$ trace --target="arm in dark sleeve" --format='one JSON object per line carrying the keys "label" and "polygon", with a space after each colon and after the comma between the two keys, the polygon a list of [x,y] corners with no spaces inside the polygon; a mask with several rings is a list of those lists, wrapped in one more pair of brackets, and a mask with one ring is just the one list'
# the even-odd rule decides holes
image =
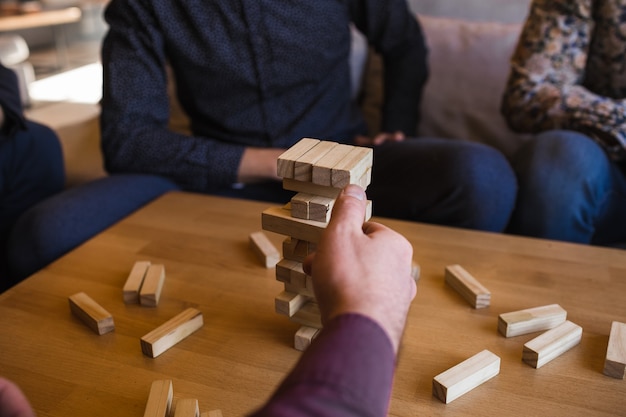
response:
{"label": "arm in dark sleeve", "polygon": [[162,175],[170,178],[186,189],[209,192],[219,186],[229,185],[236,182],[238,167],[244,150],[243,146],[221,142],[205,137],[183,135],[169,130],[169,100],[167,86],[165,43],[160,28],[152,17],[151,2],[113,0],[106,11],[105,17],[109,26],[109,31],[103,43],[102,55],[103,69],[103,93],[101,123],[103,151],[108,172],[132,172]]}
{"label": "arm in dark sleeve", "polygon": [[253,417],[271,416],[275,417],[325,416],[339,417],[386,416],[391,393],[395,363],[395,357],[392,345],[384,330],[376,323],[367,317],[355,314],[340,315],[326,325],[319,335],[303,354],[298,363],[265,406],[254,414]]}
{"label": "arm in dark sleeve", "polygon": [[366,36],[370,44],[382,55],[384,66],[384,101],[382,111],[382,132],[402,131],[409,136],[415,136],[416,128],[419,121],[419,109],[424,85],[428,77],[427,56],[427,49],[421,28],[413,13],[409,10],[405,0],[368,0],[351,2],[351,16],[356,25]]}
{"label": "arm in dark sleeve", "polygon": [[0,64],[0,105],[4,114],[4,121],[1,127],[0,132],[3,137],[8,136],[12,134],[19,129],[25,129],[25,122],[19,90],[17,77],[14,71]]}

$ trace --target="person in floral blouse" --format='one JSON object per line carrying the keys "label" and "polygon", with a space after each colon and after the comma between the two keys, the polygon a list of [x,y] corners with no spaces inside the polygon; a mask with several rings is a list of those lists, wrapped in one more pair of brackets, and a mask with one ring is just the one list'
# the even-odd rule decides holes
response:
{"label": "person in floral blouse", "polygon": [[518,203],[510,224],[510,231],[518,234],[584,243],[607,245],[626,241],[626,83],[626,0],[533,0],[516,49],[512,57],[510,73],[503,97],[501,110],[509,125],[515,131],[533,133],[533,137],[524,144],[512,161],[519,183]]}

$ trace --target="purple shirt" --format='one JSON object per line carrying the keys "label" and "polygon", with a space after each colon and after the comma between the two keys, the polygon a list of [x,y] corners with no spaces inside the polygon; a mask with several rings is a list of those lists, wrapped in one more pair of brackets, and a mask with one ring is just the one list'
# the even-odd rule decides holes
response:
{"label": "purple shirt", "polygon": [[303,354],[297,365],[286,378],[265,406],[251,416],[253,417],[268,416],[331,416],[335,417],[372,416],[387,416],[395,365],[395,356],[391,342],[382,328],[369,318],[356,314],[348,314],[339,316],[326,325],[320,334]]}

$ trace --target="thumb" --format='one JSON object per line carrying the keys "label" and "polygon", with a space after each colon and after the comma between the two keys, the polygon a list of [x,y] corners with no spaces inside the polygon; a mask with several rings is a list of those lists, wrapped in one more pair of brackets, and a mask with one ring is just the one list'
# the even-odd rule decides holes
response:
{"label": "thumb", "polygon": [[337,198],[335,202],[330,220],[327,229],[332,230],[339,228],[357,230],[362,233],[362,226],[364,222],[367,200],[365,192],[360,186],[350,184],[344,188]]}

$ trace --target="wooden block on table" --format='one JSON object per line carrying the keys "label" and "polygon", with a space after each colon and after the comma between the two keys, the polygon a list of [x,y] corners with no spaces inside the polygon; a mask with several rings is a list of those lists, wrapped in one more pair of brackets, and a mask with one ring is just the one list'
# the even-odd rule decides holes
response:
{"label": "wooden block on table", "polygon": [[172,380],[154,380],[150,389],[149,395],[144,414],[144,417],[165,417],[169,415],[171,407],[173,395]]}
{"label": "wooden block on table", "polygon": [[318,143],[303,154],[295,161],[294,172],[294,179],[301,181],[312,182],[312,171],[313,165],[317,163],[320,159],[330,152],[338,145],[336,142],[326,141],[321,141]]}
{"label": "wooden block on table", "polygon": [[309,301],[309,298],[301,294],[287,291],[283,291],[275,297],[275,309],[276,313],[290,317],[294,315],[305,303]]}
{"label": "wooden block on table", "polygon": [[321,141],[317,139],[307,138],[303,138],[279,156],[277,160],[277,176],[285,178],[294,178],[295,165],[295,161],[311,148]]}
{"label": "wooden block on table", "polygon": [[467,301],[476,309],[490,306],[491,292],[485,287],[462,267],[456,264],[454,265],[450,265],[445,268],[445,282],[453,288]]}
{"label": "wooden block on table", "polygon": [[372,166],[373,162],[373,151],[371,148],[361,147],[356,147],[332,168],[331,175],[331,184],[333,187],[342,188],[352,183],[355,183],[363,177]]}
{"label": "wooden block on table", "polygon": [[146,273],[143,284],[140,291],[140,303],[142,306],[155,307],[158,305],[160,298],[162,289],[165,279],[165,274],[164,265],[160,264],[151,264]]}
{"label": "wooden block on table", "polygon": [[523,351],[522,360],[526,363],[535,368],[539,368],[567,351],[580,343],[582,336],[582,328],[570,321],[565,322],[533,339],[524,344]]}
{"label": "wooden block on table", "polygon": [[615,321],[613,321],[611,327],[604,366],[603,373],[608,376],[619,379],[624,379],[626,375],[626,324]]}
{"label": "wooden block on table", "polygon": [[433,378],[433,395],[443,402],[447,404],[499,374],[500,368],[500,358],[488,350],[484,350]]}
{"label": "wooden block on table", "polygon": [[297,331],[294,336],[294,348],[297,350],[302,351],[306,350],[311,343],[319,333],[320,329],[306,326],[302,326]]}
{"label": "wooden block on table", "polygon": [[112,315],[84,292],[80,292],[69,297],[69,303],[71,312],[76,316],[95,332],[100,335],[110,332],[114,330],[114,321]]}
{"label": "wooden block on table", "polygon": [[287,237],[283,242],[282,248],[283,256],[286,259],[302,263],[307,256],[311,253],[315,251],[317,245],[314,243],[301,240],[290,237]]}
{"label": "wooden block on table", "polygon": [[309,301],[302,306],[294,315],[290,317],[291,320],[304,326],[312,327],[317,328],[322,328],[320,311],[318,305],[313,301]]}
{"label": "wooden block on table", "polygon": [[133,266],[123,288],[123,299],[126,304],[139,304],[139,294],[147,271],[152,262],[149,261],[137,261]]}
{"label": "wooden block on table", "polygon": [[280,259],[280,254],[278,250],[269,239],[266,234],[261,231],[250,233],[249,242],[251,248],[265,267],[268,268],[274,268]]}
{"label": "wooden block on table", "polygon": [[338,144],[331,150],[333,151],[326,154],[315,163],[312,168],[312,176],[311,183],[327,186],[332,186],[331,176],[332,168],[354,149],[354,146],[343,144]]}
{"label": "wooden block on table", "polygon": [[512,337],[538,331],[548,330],[561,324],[566,320],[567,312],[556,303],[551,305],[542,306],[506,313],[500,314],[498,322],[498,331],[506,337]]}
{"label": "wooden block on table", "polygon": [[182,399],[178,399],[175,406],[174,417],[199,417],[199,408],[197,399],[189,399],[186,398]]}
{"label": "wooden block on table", "polygon": [[188,308],[141,338],[141,344],[142,352],[146,355],[155,358],[181,341],[196,331],[203,326],[203,317],[201,312],[194,308]]}

